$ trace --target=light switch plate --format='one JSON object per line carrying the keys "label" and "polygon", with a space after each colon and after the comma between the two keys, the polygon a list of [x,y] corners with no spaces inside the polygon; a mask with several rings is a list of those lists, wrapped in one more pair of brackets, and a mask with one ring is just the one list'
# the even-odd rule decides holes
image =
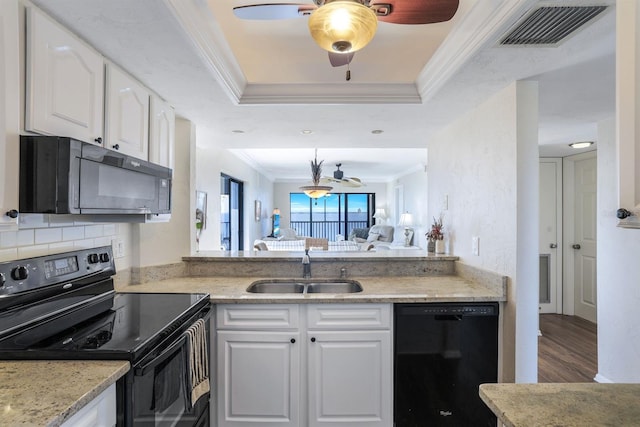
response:
{"label": "light switch plate", "polygon": [[472,251],[473,255],[479,256],[479,238],[478,236],[474,236],[473,238],[472,236]]}

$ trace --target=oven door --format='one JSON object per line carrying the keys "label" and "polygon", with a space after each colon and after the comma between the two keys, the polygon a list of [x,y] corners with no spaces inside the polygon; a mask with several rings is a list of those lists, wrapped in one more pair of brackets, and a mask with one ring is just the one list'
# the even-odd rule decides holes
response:
{"label": "oven door", "polygon": [[[210,393],[203,394],[190,409],[187,397],[192,392],[186,389],[185,377],[188,373],[186,336],[182,334],[170,344],[158,351],[149,358],[145,358],[133,367],[133,380],[129,410],[130,414],[129,421],[125,425],[142,426],[169,426],[182,427],[209,426],[209,401]],[[210,332],[208,314],[204,317],[207,338]],[[207,342],[207,354],[210,355],[209,343]]]}

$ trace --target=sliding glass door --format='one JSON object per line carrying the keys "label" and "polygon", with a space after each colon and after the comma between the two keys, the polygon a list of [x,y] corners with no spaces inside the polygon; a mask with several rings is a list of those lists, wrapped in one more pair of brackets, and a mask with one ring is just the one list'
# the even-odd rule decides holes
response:
{"label": "sliding glass door", "polygon": [[221,204],[220,227],[221,247],[228,251],[234,251],[243,250],[243,183],[225,174],[221,174]]}

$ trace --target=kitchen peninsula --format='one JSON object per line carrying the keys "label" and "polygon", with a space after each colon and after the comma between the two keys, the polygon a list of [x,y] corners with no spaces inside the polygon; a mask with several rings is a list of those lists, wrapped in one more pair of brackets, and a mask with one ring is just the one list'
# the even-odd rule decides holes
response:
{"label": "kitchen peninsula", "polygon": [[244,251],[232,253],[212,251],[184,257],[181,265],[148,267],[135,273],[137,285],[116,280],[117,290],[133,292],[193,292],[210,293],[212,303],[231,303],[246,302],[269,303],[341,302],[354,303],[376,302],[397,303],[422,302],[461,302],[484,301],[504,302],[507,298],[507,277],[460,263],[456,256],[427,254],[422,250],[370,252],[361,253],[349,252],[311,252],[312,278],[346,278],[359,281],[363,288],[362,292],[346,294],[264,294],[250,293],[245,290],[256,280],[283,278],[302,278],[301,254],[296,252],[274,252]]}

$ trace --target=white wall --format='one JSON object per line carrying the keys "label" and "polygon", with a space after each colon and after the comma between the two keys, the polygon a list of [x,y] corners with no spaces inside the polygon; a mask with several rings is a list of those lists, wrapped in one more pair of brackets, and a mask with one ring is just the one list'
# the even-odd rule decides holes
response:
{"label": "white wall", "polygon": [[615,119],[599,122],[598,133],[598,143],[597,234],[598,238],[597,257],[598,263],[597,267],[598,299],[597,307],[598,327],[598,374],[596,379],[601,382],[640,382],[640,264],[637,259],[640,248],[640,229],[616,228],[618,203],[616,150],[615,133]]}
{"label": "white wall", "polygon": [[[210,145],[208,148],[197,147],[195,151],[195,169],[196,173],[195,184],[195,190],[207,192],[207,227],[202,234],[200,244],[200,251],[213,250],[220,250],[220,174],[223,173],[243,182],[244,195],[243,199],[244,207],[244,250],[253,248],[253,241],[270,233],[270,221],[268,217],[273,208],[273,182],[227,150],[216,148],[214,143],[205,141],[199,145]],[[262,205],[261,221],[255,221],[254,212],[254,200],[260,200]],[[198,140],[207,137],[196,131]],[[195,251],[195,241],[191,250]]]}
{"label": "white wall", "polygon": [[193,124],[185,119],[177,118],[175,128],[175,159],[173,171],[172,190],[172,210],[170,222],[139,224],[132,225],[132,265],[142,267],[169,264],[181,262],[183,256],[190,253],[192,236],[190,228],[194,202],[191,196],[191,151],[195,145],[195,138]]}
{"label": "white wall", "polygon": [[[444,229],[449,251],[459,256],[462,262],[509,276],[511,280],[507,303],[503,312],[503,340],[501,348],[502,381],[537,382],[537,363],[538,221],[537,84],[529,82],[517,82],[509,86],[447,127],[429,142],[429,166],[428,196],[429,218],[444,213]],[[472,254],[472,236],[480,237],[479,257]],[[448,195],[448,210],[442,210],[444,197]]]}
{"label": "white wall", "polygon": [[429,230],[433,218],[429,216],[428,205],[428,175],[425,167],[424,170],[413,172],[398,178],[388,185],[389,202],[386,207],[389,217],[385,224],[392,225],[396,228],[394,235],[394,243],[398,240],[404,242],[404,237],[402,227],[398,227],[399,219],[399,215],[394,213],[396,204],[395,198],[397,194],[401,194],[402,200],[398,207],[401,212],[409,212],[412,216],[414,225],[412,226],[414,233],[412,243],[413,246],[421,247],[426,249],[427,244],[425,233]]}

